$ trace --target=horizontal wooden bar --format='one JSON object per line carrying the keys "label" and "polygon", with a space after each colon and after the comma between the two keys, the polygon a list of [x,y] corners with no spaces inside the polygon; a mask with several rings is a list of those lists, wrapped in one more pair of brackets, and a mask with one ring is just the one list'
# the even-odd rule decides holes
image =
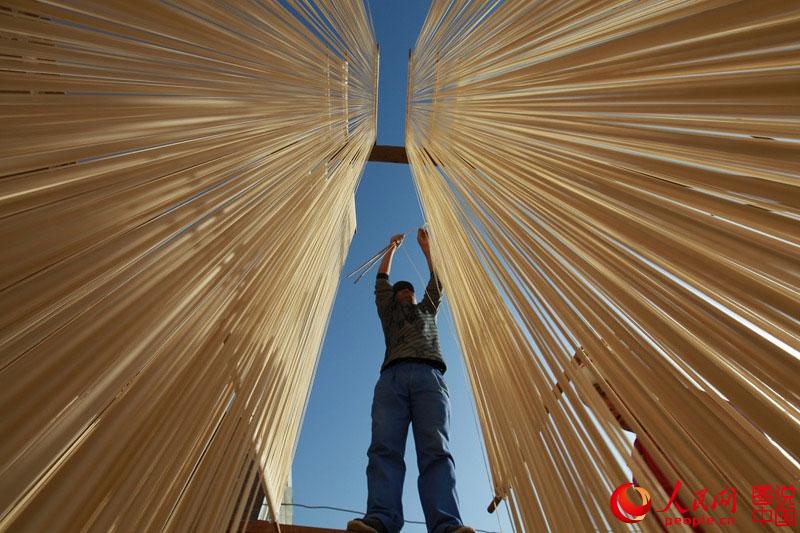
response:
{"label": "horizontal wooden bar", "polygon": [[[344,533],[344,530],[333,529],[303,526],[290,524],[280,524],[280,529],[281,533]],[[277,529],[274,522],[258,520],[251,520],[247,525],[244,533],[276,533]]]}
{"label": "horizontal wooden bar", "polygon": [[368,161],[404,164],[408,164],[408,160],[405,148],[406,147],[402,146],[374,145],[369,157]]}

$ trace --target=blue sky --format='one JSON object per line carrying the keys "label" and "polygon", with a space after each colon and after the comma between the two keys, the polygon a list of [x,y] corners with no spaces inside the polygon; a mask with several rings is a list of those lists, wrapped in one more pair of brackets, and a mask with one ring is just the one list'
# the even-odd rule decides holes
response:
{"label": "blue sky", "polygon": [[[366,507],[366,454],[370,439],[370,412],[373,390],[384,354],[384,341],[374,303],[373,289],[377,266],[356,285],[344,276],[386,245],[393,234],[407,231],[406,241],[394,257],[391,280],[408,279],[417,287],[424,286],[428,273],[426,262],[416,242],[415,228],[424,223],[409,167],[402,165],[368,163],[356,194],[357,228],[343,273],[323,347],[292,469],[294,502],[309,505],[324,505],[364,511]],[[486,514],[486,508],[493,495],[482,450],[472,395],[467,382],[461,353],[455,336],[445,288],[445,298],[438,317],[441,347],[449,369],[445,376],[451,395],[451,444],[456,466],[457,487],[463,520],[467,525],[490,531],[511,531],[504,503],[495,515]],[[378,144],[403,145],[408,52],[414,45],[428,10],[429,0],[371,0],[370,7],[381,54],[378,114]],[[403,501],[406,520],[424,520],[417,492],[417,467],[412,434],[409,430],[406,457],[406,476]],[[342,529],[356,515],[326,510],[310,510],[294,507],[294,524]],[[405,523],[404,532],[419,533],[427,531],[423,525]]]}

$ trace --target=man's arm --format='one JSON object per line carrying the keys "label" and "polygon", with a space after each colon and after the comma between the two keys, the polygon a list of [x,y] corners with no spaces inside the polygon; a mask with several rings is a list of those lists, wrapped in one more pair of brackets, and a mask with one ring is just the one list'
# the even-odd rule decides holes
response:
{"label": "man's arm", "polygon": [[394,253],[403,241],[404,235],[401,234],[393,236],[390,240],[390,244],[383,258],[376,278],[375,291],[375,298],[377,310],[380,318],[383,319],[393,299],[393,293],[391,284],[389,282],[389,274]]}
{"label": "man's arm", "polygon": [[385,274],[387,278],[391,267],[393,256],[395,251],[402,243],[404,238],[404,234],[399,234],[391,237],[389,247],[386,252],[379,268],[378,274]]}
{"label": "man's arm", "polygon": [[427,285],[421,305],[432,313],[436,314],[440,303],[442,286],[434,270],[430,252],[430,239],[427,230],[420,228],[417,235],[419,244],[426,258],[429,267],[430,275],[430,279]]}

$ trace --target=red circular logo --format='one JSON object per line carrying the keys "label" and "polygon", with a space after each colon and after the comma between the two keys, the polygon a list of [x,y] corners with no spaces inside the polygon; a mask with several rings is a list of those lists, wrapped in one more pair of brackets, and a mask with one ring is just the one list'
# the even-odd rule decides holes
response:
{"label": "red circular logo", "polygon": [[[637,523],[644,519],[652,504],[650,495],[648,491],[641,487],[634,487],[632,483],[623,483],[615,489],[611,495],[610,502],[611,511],[617,519],[626,523]],[[633,487],[641,499],[641,504],[635,504],[628,495],[628,489]]]}

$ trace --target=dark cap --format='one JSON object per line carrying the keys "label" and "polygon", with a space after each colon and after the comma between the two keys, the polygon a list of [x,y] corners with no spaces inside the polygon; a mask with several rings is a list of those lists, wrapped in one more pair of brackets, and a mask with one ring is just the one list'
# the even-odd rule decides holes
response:
{"label": "dark cap", "polygon": [[395,283],[392,287],[393,293],[396,293],[395,294],[399,291],[403,289],[409,289],[413,292],[414,292],[414,288],[412,284],[410,282],[406,281],[402,280],[404,281],[399,281]]}

